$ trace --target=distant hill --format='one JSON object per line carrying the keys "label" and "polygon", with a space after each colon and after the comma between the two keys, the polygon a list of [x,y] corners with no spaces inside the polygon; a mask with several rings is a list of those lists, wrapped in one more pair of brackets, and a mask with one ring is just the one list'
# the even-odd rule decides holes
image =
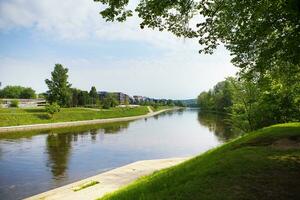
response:
{"label": "distant hill", "polygon": [[180,100],[185,106],[192,107],[198,107],[197,103],[197,99],[187,99],[185,100]]}

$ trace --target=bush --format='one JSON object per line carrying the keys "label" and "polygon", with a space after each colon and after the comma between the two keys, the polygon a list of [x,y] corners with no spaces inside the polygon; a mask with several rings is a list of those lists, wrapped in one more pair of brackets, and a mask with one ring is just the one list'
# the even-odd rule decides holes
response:
{"label": "bush", "polygon": [[118,102],[113,94],[109,94],[104,98],[102,104],[103,102],[103,107],[104,109],[108,109],[112,107],[116,107],[118,104]]}
{"label": "bush", "polygon": [[12,100],[10,104],[10,107],[13,107],[18,108],[19,106],[19,101],[17,100]]}
{"label": "bush", "polygon": [[50,118],[53,118],[54,114],[60,112],[60,107],[57,103],[53,103],[51,104],[47,104],[45,108],[45,109],[48,114]]}

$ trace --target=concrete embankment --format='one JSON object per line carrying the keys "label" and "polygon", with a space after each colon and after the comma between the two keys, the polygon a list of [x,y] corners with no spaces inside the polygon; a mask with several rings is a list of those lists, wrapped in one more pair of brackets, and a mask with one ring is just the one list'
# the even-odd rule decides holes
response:
{"label": "concrete embankment", "polygon": [[[83,200],[94,200],[103,196],[108,193],[115,191],[121,187],[127,185],[140,177],[151,174],[155,171],[170,167],[179,164],[191,158],[189,157],[182,158],[175,158],[152,160],[148,160],[135,162],[130,164],[95,176],[64,186],[43,193],[27,198],[27,200],[37,200],[41,199],[46,200]],[[85,188],[78,191],[74,188],[80,188],[80,186],[87,184],[93,182],[97,182],[99,183]]]}
{"label": "concrete embankment", "polygon": [[128,117],[114,118],[102,119],[88,120],[80,121],[64,122],[50,123],[44,124],[40,124],[24,125],[16,126],[0,127],[0,133],[13,132],[24,131],[37,130],[48,129],[57,128],[61,128],[77,126],[90,125],[107,123],[118,122],[130,121],[138,119],[146,118],[154,116],[163,112],[164,112],[177,109],[179,108],[174,108],[176,109],[167,109],[155,112],[149,112],[148,114],[144,115],[134,116]]}

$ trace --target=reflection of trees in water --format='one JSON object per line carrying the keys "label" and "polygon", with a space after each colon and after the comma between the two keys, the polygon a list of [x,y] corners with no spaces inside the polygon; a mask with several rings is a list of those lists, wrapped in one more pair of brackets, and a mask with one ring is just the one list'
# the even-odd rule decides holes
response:
{"label": "reflection of trees in water", "polygon": [[129,122],[123,122],[125,123],[120,123],[104,124],[96,128],[90,129],[86,126],[86,130],[74,131],[75,130],[64,132],[60,131],[60,133],[49,133],[46,139],[46,148],[48,156],[48,161],[46,166],[50,168],[54,178],[58,180],[64,177],[65,173],[68,168],[68,164],[69,158],[71,151],[72,146],[72,142],[77,142],[81,138],[85,138],[90,137],[91,141],[96,141],[97,135],[101,133],[110,134],[119,132],[129,127]]}
{"label": "reflection of trees in water", "polygon": [[172,116],[173,114],[179,112],[177,111],[165,111],[167,112],[163,112],[159,114],[153,116],[153,118],[157,120],[158,119],[161,117],[168,116]]}
{"label": "reflection of trees in water", "polygon": [[104,131],[104,134],[110,134],[117,133],[126,129],[129,127],[129,122],[121,122],[123,123],[118,123],[106,124],[101,127],[101,128],[99,129]]}
{"label": "reflection of trees in water", "polygon": [[226,120],[225,116],[220,114],[210,113],[198,111],[198,120],[201,125],[208,127],[211,132],[215,132],[214,133],[218,138],[218,139],[222,141],[226,141],[235,137],[239,135],[239,133],[233,130],[233,128]]}
{"label": "reflection of trees in water", "polygon": [[92,141],[96,141],[96,137],[98,133],[98,130],[96,129],[91,129],[90,132],[91,139]]}
{"label": "reflection of trees in water", "polygon": [[68,167],[69,154],[70,154],[71,147],[71,143],[73,136],[72,134],[66,133],[61,133],[59,134],[49,134],[47,137],[46,141],[47,147],[48,159],[47,166],[51,168],[51,171],[56,180],[64,176],[65,172]]}
{"label": "reflection of trees in water", "polygon": [[101,128],[103,129],[105,134],[112,134],[117,133],[128,128],[129,127],[129,123],[128,122],[126,123],[110,124],[108,124],[104,127]]}
{"label": "reflection of trees in water", "polygon": [[183,116],[183,114],[185,110],[186,109],[178,109],[177,112],[177,114],[181,116],[182,114]]}

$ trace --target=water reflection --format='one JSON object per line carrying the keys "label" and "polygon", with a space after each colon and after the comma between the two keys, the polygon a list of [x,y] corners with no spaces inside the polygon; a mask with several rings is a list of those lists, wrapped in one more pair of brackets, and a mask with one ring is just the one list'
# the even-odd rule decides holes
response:
{"label": "water reflection", "polygon": [[[103,124],[100,129],[100,127],[78,132],[74,131],[75,132],[55,133],[55,131],[48,133],[46,140],[46,152],[48,156],[48,160],[46,166],[51,169],[52,174],[55,180],[62,180],[67,178],[66,172],[68,168],[68,163],[71,152],[72,146],[72,142],[78,142],[78,136],[82,137],[85,136],[90,135],[91,141],[94,143],[97,139],[97,135],[102,133],[107,134],[112,134],[119,133],[123,130],[127,129],[129,126],[129,122],[124,122],[122,123]],[[103,140],[103,137],[100,137],[100,140]]]}
{"label": "water reflection", "polygon": [[121,123],[119,124],[111,125],[107,125],[107,126],[103,128],[105,134],[113,134],[118,133],[128,128],[129,127],[129,123]]}
{"label": "water reflection", "polygon": [[51,171],[55,179],[60,179],[65,177],[65,172],[68,166],[68,162],[71,149],[71,143],[74,135],[73,135],[66,133],[63,133],[59,134],[48,134],[47,138],[46,139],[46,145],[48,158],[47,167],[51,168]]}
{"label": "water reflection", "polygon": [[239,131],[238,133],[235,129],[234,131],[233,128],[230,123],[226,120],[226,116],[225,115],[217,114],[213,113],[203,112],[199,110],[198,113],[198,120],[201,125],[205,126],[212,132],[217,136],[220,141],[227,141],[239,135]]}
{"label": "water reflection", "polygon": [[77,180],[97,174],[110,169],[124,165],[138,160],[153,159],[188,156],[196,155],[206,151],[218,145],[234,136],[229,125],[225,123],[223,117],[215,114],[204,113],[198,110],[191,110],[187,109],[167,112],[155,116],[151,118],[138,120],[130,122],[114,123],[54,130],[29,132],[0,134],[0,199],[19,199],[76,181]]}

